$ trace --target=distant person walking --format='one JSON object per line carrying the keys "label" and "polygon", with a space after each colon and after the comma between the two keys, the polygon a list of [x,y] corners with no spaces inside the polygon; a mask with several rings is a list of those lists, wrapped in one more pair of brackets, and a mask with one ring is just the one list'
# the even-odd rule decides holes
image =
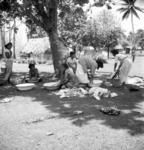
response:
{"label": "distant person walking", "polygon": [[135,48],[132,49],[132,55],[131,53],[132,57],[132,60],[134,63],[135,59],[135,54],[136,56],[135,52]]}

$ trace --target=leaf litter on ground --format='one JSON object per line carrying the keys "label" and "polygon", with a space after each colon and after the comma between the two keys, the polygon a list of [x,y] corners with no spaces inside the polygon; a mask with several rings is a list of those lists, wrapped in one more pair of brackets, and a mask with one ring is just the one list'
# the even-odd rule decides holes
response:
{"label": "leaf litter on ground", "polygon": [[4,98],[1,100],[0,99],[0,103],[9,103],[14,100],[14,97],[8,97]]}

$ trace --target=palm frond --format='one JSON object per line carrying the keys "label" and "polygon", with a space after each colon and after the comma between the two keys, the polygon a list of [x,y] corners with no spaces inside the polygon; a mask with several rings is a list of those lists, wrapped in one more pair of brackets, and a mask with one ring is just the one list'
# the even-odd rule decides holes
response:
{"label": "palm frond", "polygon": [[138,15],[138,14],[134,8],[131,8],[130,10],[132,14],[133,14],[138,18],[140,19]]}
{"label": "palm frond", "polygon": [[139,11],[143,13],[144,13],[143,9],[140,8],[136,6],[134,8]]}
{"label": "palm frond", "polygon": [[123,5],[134,5],[136,1],[137,0],[121,0],[123,3]]}
{"label": "palm frond", "polygon": [[[129,4],[129,0],[120,0],[125,4]],[[131,1],[132,0],[130,0],[130,1]]]}
{"label": "palm frond", "polygon": [[128,9],[129,8],[119,8],[118,11],[120,11],[122,13],[126,12]]}
{"label": "palm frond", "polygon": [[137,0],[129,0],[129,4],[134,6],[134,5],[136,1]]}
{"label": "palm frond", "polygon": [[119,4],[125,7],[128,7],[130,5],[126,3],[121,3]]}
{"label": "palm frond", "polygon": [[122,17],[122,21],[123,20],[128,18],[130,14],[130,10],[126,11]]}

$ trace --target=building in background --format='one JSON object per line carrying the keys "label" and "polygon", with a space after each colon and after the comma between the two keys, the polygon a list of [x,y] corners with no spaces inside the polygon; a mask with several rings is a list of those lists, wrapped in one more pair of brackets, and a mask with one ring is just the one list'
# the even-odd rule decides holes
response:
{"label": "building in background", "polygon": [[45,62],[51,58],[51,54],[50,47],[49,38],[47,37],[44,37],[40,38],[33,38],[29,39],[25,46],[20,52],[21,53],[21,57],[25,57],[26,60],[30,55],[31,54],[33,54],[33,56],[36,62],[39,63]]}
{"label": "building in background", "polygon": [[18,56],[19,58],[20,52],[25,46],[28,41],[27,34],[27,28],[24,22],[20,20],[16,19],[14,22],[13,19],[10,23],[3,25],[3,26],[0,31],[0,54],[2,54],[3,53],[4,45],[9,42],[12,42],[13,46],[13,49],[12,50],[14,55],[14,50],[17,58]]}

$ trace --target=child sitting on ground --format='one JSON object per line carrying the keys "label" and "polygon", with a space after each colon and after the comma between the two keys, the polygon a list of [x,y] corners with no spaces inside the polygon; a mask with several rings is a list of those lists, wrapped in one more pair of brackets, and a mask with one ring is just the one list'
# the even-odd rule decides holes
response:
{"label": "child sitting on ground", "polygon": [[35,63],[30,63],[29,66],[29,76],[30,77],[26,78],[26,82],[30,82],[28,83],[33,82],[38,82],[42,81],[40,77],[39,78],[39,73],[37,68],[35,67]]}

